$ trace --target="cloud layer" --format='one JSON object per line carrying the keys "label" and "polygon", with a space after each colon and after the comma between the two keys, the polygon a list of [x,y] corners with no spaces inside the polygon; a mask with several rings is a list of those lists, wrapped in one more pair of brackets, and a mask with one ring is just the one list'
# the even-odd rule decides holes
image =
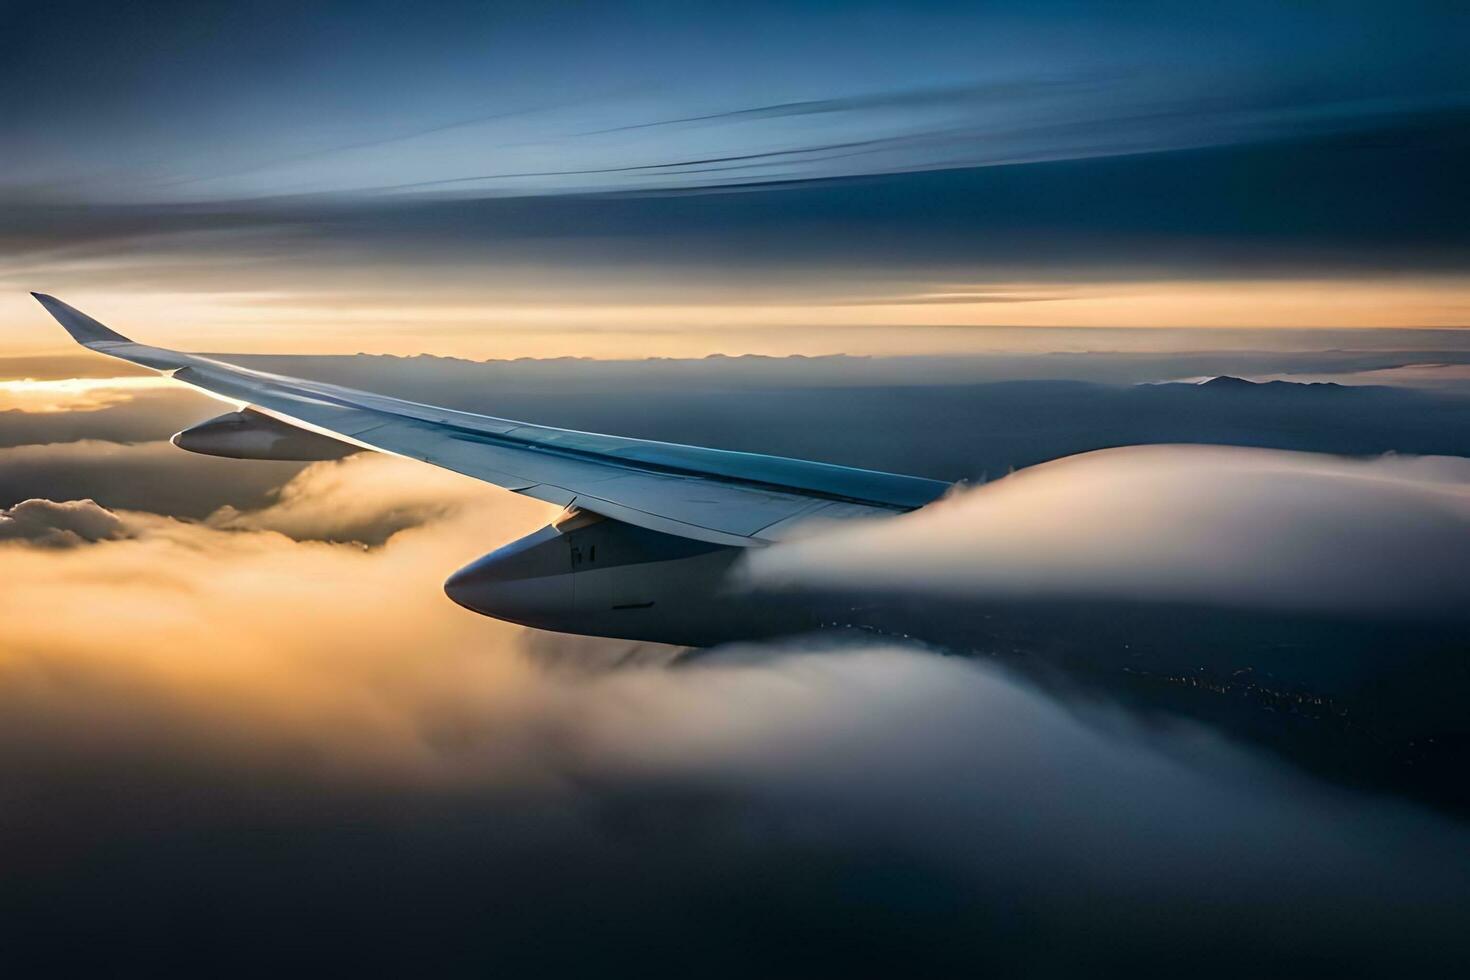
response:
{"label": "cloud layer", "polygon": [[[1330,962],[1365,970],[1449,969],[1467,958],[1458,922],[1470,870],[1464,826],[1405,806],[1330,790],[1188,726],[1151,730],[1114,711],[1069,709],[994,668],[905,645],[791,644],[723,649],[700,657],[525,632],[456,608],[439,590],[446,571],[546,521],[546,507],[384,457],[361,457],[309,467],[261,504],[196,521],[77,502],[23,501],[0,520],[7,587],[0,595],[0,758],[6,819],[0,823],[0,909],[21,940],[69,963],[120,951],[183,961],[226,943],[246,963],[289,947],[297,962],[465,968],[491,961],[552,971],[709,961],[714,976],[768,969],[895,967],[1070,974],[1151,967],[1234,974],[1264,960],[1301,969]],[[1413,491],[1459,479],[1458,461],[1317,462],[1304,471],[1327,482]],[[1231,468],[1301,476],[1304,460],[1250,464]],[[1123,454],[1155,486],[1165,462]],[[1094,494],[1116,506],[1129,499],[1126,481]],[[382,546],[330,543],[378,528]]]}
{"label": "cloud layer", "polygon": [[21,541],[40,546],[63,548],[104,540],[113,540],[129,535],[130,530],[126,521],[90,500],[77,500],[58,502],[33,498],[0,510],[0,541]]}
{"label": "cloud layer", "polygon": [[841,588],[983,597],[1120,599],[1369,614],[1392,612],[1462,615],[1470,608],[1470,460],[1456,457],[1384,457],[1366,460],[1230,447],[1160,446],[1098,451],[1032,467],[899,519],[817,536],[752,555],[748,573],[758,585],[782,588]]}
{"label": "cloud layer", "polygon": [[165,441],[130,444],[87,439],[71,442],[18,446],[0,449],[0,500],[22,500],[29,497],[92,498],[108,507],[195,518],[206,516],[222,505],[253,507],[265,503],[273,492],[302,468],[300,464],[252,461],[242,466],[239,461],[201,456],[180,451]]}
{"label": "cloud layer", "polygon": [[[1044,940],[1064,929],[1081,945],[1107,937],[1121,963],[1149,954],[1169,960],[1202,941],[1258,950],[1286,940],[1278,910],[1296,909],[1291,942],[1315,956],[1340,947],[1371,959],[1392,945],[1376,929],[1389,902],[1422,910],[1455,897],[1463,869],[1439,863],[1462,833],[1439,820],[1386,806],[1338,801],[1189,730],[1156,745],[1122,718],[1103,721],[1108,736],[992,669],[903,647],[732,649],[681,669],[545,673],[524,656],[517,630],[459,611],[437,592],[437,574],[487,538],[517,533],[521,517],[493,505],[398,534],[379,552],[116,514],[128,537],[62,551],[5,545],[17,584],[0,599],[6,630],[0,649],[0,763],[8,774],[3,852],[19,872],[0,897],[9,908],[40,879],[65,883],[75,903],[112,890],[99,875],[122,859],[128,887],[162,892],[168,914],[194,923],[175,888],[187,880],[233,912],[302,914],[302,900],[331,902],[330,921],[379,923],[423,900],[455,926],[449,949],[526,954],[532,921],[578,914],[567,890],[600,903],[576,951],[552,953],[552,963],[586,963],[619,949],[615,936],[653,938],[674,915],[692,948],[740,957],[716,919],[678,920],[684,901],[709,914],[739,909],[751,924],[794,912],[838,939],[833,959],[920,943],[919,962],[1081,965]],[[311,846],[312,882],[277,862],[299,860],[292,845],[266,852],[266,877],[295,883],[296,898],[222,870],[252,852],[256,834]],[[406,893],[363,901],[346,891],[366,847]],[[845,869],[849,899],[871,911],[824,911],[823,866]],[[1446,941],[1442,918],[1414,913],[1397,925],[1429,943]],[[530,902],[529,910],[457,928],[469,910]],[[927,926],[890,918],[907,902],[936,903]],[[176,865],[168,840],[209,841]],[[432,847],[451,847],[452,864],[422,863]],[[1385,853],[1371,845],[1386,830],[1405,842]],[[110,858],[99,865],[91,841],[101,831]],[[398,927],[419,939],[425,926],[409,916]],[[447,913],[438,892],[470,905]],[[137,929],[140,920],[125,912],[109,921]],[[1172,943],[1155,948],[1162,921]],[[106,829],[94,819],[106,795]]]}

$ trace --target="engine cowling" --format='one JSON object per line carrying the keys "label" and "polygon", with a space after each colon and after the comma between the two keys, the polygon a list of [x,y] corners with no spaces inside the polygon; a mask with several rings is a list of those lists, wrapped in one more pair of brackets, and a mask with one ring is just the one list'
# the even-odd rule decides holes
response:
{"label": "engine cowling", "polygon": [[170,440],[175,447],[199,454],[240,459],[291,461],[318,461],[338,459],[359,451],[359,447],[295,426],[250,408],[227,413],[178,432]]}
{"label": "engine cowling", "polygon": [[814,628],[817,620],[809,609],[778,596],[757,595],[730,587],[729,571],[744,550],[652,531],[571,507],[550,525],[507,545],[460,569],[445,582],[445,592],[457,603],[476,612],[502,620],[552,631],[697,646]]}

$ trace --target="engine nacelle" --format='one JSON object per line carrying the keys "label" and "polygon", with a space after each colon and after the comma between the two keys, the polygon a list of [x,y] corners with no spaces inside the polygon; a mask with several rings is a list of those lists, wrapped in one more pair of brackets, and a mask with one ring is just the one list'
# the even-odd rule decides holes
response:
{"label": "engine nacelle", "polygon": [[744,550],[656,532],[569,507],[553,524],[496,550],[454,573],[445,584],[446,593],[457,603],[478,613],[518,624],[560,632],[698,646],[816,628],[819,620],[803,603],[777,596],[757,595],[730,586],[728,571]]}
{"label": "engine nacelle", "polygon": [[291,461],[318,461],[338,459],[359,451],[359,447],[297,427],[250,408],[228,413],[175,433],[170,440],[176,447],[200,454],[240,459]]}

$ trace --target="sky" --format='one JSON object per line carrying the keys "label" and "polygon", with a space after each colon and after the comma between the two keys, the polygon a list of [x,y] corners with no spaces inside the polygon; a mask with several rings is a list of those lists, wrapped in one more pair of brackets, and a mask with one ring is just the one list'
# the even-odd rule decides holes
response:
{"label": "sky", "polygon": [[996,335],[994,327],[1459,327],[1470,323],[1463,194],[1470,73],[1462,56],[1468,13],[1453,3],[948,4],[150,4],[144,7],[61,2],[0,7],[8,48],[0,68],[1,319],[9,352],[48,353],[58,344],[24,294],[39,288],[156,341],[209,349],[466,354],[470,357],[942,352],[1051,344],[1045,332]]}
{"label": "sky", "polygon": [[[1470,9],[1461,3],[1280,2],[698,3],[0,2],[0,868],[7,960],[121,973],[316,965],[330,972],[607,974],[976,973],[1011,975],[1465,975],[1470,877],[1463,638],[1470,534]],[[879,595],[898,618],[877,631],[698,650],[536,632],[469,613],[442,592],[448,573],[551,520],[547,505],[410,461],[368,453],[314,465],[193,456],[167,440],[223,407],[173,382],[73,346],[28,293],[49,292],[141,342],[246,354],[247,365],[550,425],[864,466],[968,484],[931,510],[808,540],[742,565],[748,588]]]}

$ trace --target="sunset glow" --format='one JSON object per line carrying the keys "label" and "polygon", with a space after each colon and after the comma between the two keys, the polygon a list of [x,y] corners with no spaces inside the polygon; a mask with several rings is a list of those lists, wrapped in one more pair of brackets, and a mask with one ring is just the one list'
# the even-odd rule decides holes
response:
{"label": "sunset glow", "polygon": [[[417,305],[401,294],[366,291],[347,306],[311,294],[251,293],[151,293],[81,290],[69,294],[150,342],[191,350],[300,353],[428,353],[475,358],[560,357],[700,357],[710,354],[933,354],[1004,350],[1045,350],[1055,338],[1025,328],[1298,328],[1458,328],[1470,323],[1470,282],[1462,278],[1427,279],[1052,283],[940,286],[928,292],[877,294],[851,298],[779,296],[707,303],[506,302],[457,294]],[[0,301],[0,314],[11,324],[3,354],[63,351],[32,303],[9,296]],[[969,301],[977,293],[1016,299]]]}

